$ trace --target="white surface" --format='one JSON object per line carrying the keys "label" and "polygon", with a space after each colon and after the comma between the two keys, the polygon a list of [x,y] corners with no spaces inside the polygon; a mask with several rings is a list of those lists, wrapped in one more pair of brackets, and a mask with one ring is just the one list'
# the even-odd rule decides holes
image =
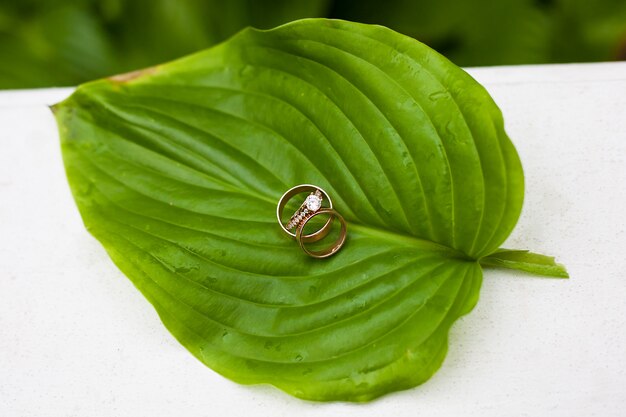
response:
{"label": "white surface", "polygon": [[84,230],[65,180],[55,123],[46,106],[68,95],[69,89],[0,93],[0,416],[280,416],[509,416],[626,416],[626,63],[472,69],[471,73],[486,86],[504,111],[507,128],[523,160],[527,182],[525,207],[519,225],[505,246],[556,255],[569,269],[571,280],[542,279],[512,272],[486,270],[480,303],[471,314],[461,319],[452,329],[448,356],[441,370],[425,385],[363,405],[310,403],[298,400],[268,386],[245,387],[228,381],[201,364],[170,336],[147,301],[114,266],[98,243]]}

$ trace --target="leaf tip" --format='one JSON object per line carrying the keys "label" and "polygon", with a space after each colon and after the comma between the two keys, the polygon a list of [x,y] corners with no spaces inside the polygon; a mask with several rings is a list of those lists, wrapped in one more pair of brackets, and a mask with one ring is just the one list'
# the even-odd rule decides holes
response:
{"label": "leaf tip", "polygon": [[54,116],[56,117],[62,109],[63,106],[67,99],[47,106]]}
{"label": "leaf tip", "polygon": [[68,108],[68,106],[71,107],[71,103],[70,105],[72,95],[64,100],[51,105],[47,106],[57,120],[59,120]]}

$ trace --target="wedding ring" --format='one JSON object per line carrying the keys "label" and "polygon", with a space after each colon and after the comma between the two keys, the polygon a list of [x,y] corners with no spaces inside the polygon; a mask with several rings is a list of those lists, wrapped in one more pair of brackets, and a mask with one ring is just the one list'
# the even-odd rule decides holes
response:
{"label": "wedding ring", "polygon": [[[297,236],[292,230],[298,228],[307,217],[310,217],[323,208],[321,203],[326,200],[330,209],[333,209],[332,201],[326,192],[319,187],[309,184],[304,184],[293,187],[286,191],[280,199],[277,208],[277,216],[278,222],[284,232],[294,238]],[[295,196],[305,192],[310,192],[300,207],[291,217],[289,221],[285,224],[282,219],[284,209],[286,204]],[[301,236],[301,240],[305,242],[314,242],[323,238],[329,233],[332,220],[332,215],[322,227],[322,228],[312,233]]]}
{"label": "wedding ring", "polygon": [[[347,231],[346,223],[344,219],[333,207],[331,199],[325,191],[319,187],[308,184],[303,184],[291,188],[285,192],[278,202],[276,214],[278,222],[284,232],[295,238],[302,250],[308,255],[315,258],[326,258],[336,253],[343,245],[346,239]],[[321,240],[328,234],[331,229],[332,223],[336,218],[340,223],[340,229],[339,236],[332,245],[322,250],[311,250],[304,244]],[[283,212],[285,207],[290,200],[297,195],[305,192],[309,192],[304,201],[291,217],[288,222],[283,223]],[[327,214],[329,217],[325,224],[318,230],[309,234],[304,234],[304,228],[311,219],[321,214]],[[325,199],[329,207],[321,207]],[[295,229],[295,233],[291,231]]]}
{"label": "wedding ring", "polygon": [[[347,227],[344,219],[338,212],[331,208],[322,208],[311,215],[304,218],[304,219],[298,226],[296,232],[296,238],[302,250],[311,257],[318,258],[326,258],[336,253],[343,245],[345,241],[347,233]],[[309,221],[314,217],[321,214],[329,214],[329,222],[336,218],[340,221],[341,228],[338,239],[330,246],[323,250],[315,250],[317,251],[309,250],[306,246],[302,234],[303,230],[307,223]]]}

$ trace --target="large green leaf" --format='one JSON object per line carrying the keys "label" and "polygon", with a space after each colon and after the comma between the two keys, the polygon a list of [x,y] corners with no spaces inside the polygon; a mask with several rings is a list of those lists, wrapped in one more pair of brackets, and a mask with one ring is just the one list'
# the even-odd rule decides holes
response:
{"label": "large green leaf", "polygon": [[[115,262],[151,302],[170,331],[188,350],[216,371],[240,383],[269,383],[305,399],[362,401],[419,384],[433,375],[445,356],[449,327],[458,317],[470,311],[477,301],[482,275],[480,260],[489,255],[487,264],[556,275],[565,272],[548,258],[519,251],[496,251],[517,222],[523,198],[523,175],[518,157],[503,128],[502,115],[485,90],[466,73],[424,45],[385,28],[339,21],[303,20],[269,31],[245,30],[223,44],[169,64],[81,86],[69,99],[54,107],[61,131],[63,153],[70,185],[88,230],[103,244]],[[299,183],[314,183],[327,190],[350,225],[348,241],[338,254],[324,261],[308,258],[283,234],[275,220],[275,204],[285,190]]]}

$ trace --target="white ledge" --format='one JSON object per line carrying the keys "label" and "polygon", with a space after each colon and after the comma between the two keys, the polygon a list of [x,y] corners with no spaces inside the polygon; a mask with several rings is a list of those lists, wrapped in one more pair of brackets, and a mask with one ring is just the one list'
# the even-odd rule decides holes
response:
{"label": "white ledge", "polygon": [[569,269],[571,280],[542,279],[515,272],[486,270],[479,303],[473,312],[455,324],[450,335],[449,353],[440,371],[425,385],[363,405],[307,403],[268,387],[247,387],[234,384],[199,363],[167,333],[151,306],[109,260],[103,249],[84,229],[66,184],[55,123],[48,106],[70,95],[72,88],[0,92],[0,416],[204,416],[208,415],[271,416],[341,415],[346,416],[551,416],[623,416],[626,409],[626,115],[626,63],[471,68],[467,70],[487,87],[504,112],[507,129],[521,155],[526,177],[526,198],[521,220],[505,246],[556,255]]}

